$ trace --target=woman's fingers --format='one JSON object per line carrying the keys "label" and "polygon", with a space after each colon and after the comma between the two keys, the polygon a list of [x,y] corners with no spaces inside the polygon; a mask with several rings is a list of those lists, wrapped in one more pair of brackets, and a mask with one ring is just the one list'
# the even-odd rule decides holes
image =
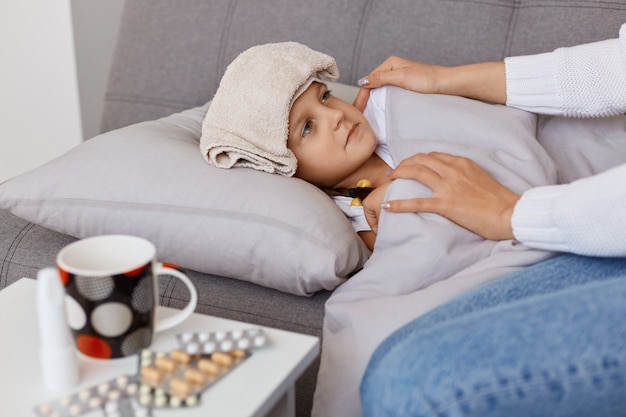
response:
{"label": "woman's fingers", "polygon": [[387,64],[376,69],[367,77],[367,84],[363,86],[370,88],[376,88],[385,85],[393,85],[402,87],[406,87],[405,79],[406,75],[404,70],[404,66],[398,64],[394,61],[386,63]]}
{"label": "woman's fingers", "polygon": [[388,79],[387,75],[394,70],[394,66],[396,65],[397,57],[389,57],[369,74],[363,77],[359,80],[358,85],[361,87],[353,103],[356,108],[363,112],[365,108],[370,95],[370,89],[380,87],[389,84],[394,84],[393,77]]}
{"label": "woman's fingers", "polygon": [[497,240],[513,238],[511,220],[513,209],[520,197],[498,182],[471,159],[442,153],[433,153],[429,154],[418,154],[404,160],[391,174],[392,179],[400,178],[415,179],[432,189],[432,198],[420,198],[385,202],[383,206],[387,211],[402,212],[412,211],[436,213],[486,238]]}
{"label": "woman's fingers", "polygon": [[442,177],[439,171],[442,171],[436,166],[432,167],[432,163],[430,164],[422,162],[424,158],[409,160],[411,161],[406,160],[399,164],[397,168],[391,172],[390,178],[393,180],[401,178],[408,179],[412,179],[421,183],[433,189],[440,185]]}
{"label": "woman's fingers", "polygon": [[383,203],[383,208],[391,212],[420,212],[440,214],[442,208],[440,200],[433,198],[413,198],[415,199],[398,200],[394,200]]}
{"label": "woman's fingers", "polygon": [[358,83],[361,88],[353,104],[356,107],[362,112],[365,108],[369,95],[369,90],[375,88],[385,85],[392,85],[404,88],[413,91],[423,93],[438,93],[439,85],[442,74],[442,70],[444,67],[432,65],[395,56],[391,56],[366,76],[360,79]]}

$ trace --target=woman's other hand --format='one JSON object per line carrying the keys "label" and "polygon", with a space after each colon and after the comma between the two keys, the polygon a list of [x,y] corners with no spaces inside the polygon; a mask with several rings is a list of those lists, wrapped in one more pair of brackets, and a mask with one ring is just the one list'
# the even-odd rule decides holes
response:
{"label": "woman's other hand", "polygon": [[353,103],[360,111],[364,110],[369,98],[370,89],[386,85],[393,85],[419,93],[432,94],[441,94],[461,96],[493,103],[506,104],[506,90],[505,67],[504,62],[489,62],[450,67],[429,64],[398,57],[392,55],[368,75],[359,80],[360,89]]}
{"label": "woman's other hand", "polygon": [[356,98],[352,104],[363,112],[369,97],[370,89],[379,87],[385,85],[395,85],[413,91],[425,93],[437,93],[440,74],[446,67],[432,65],[394,56],[391,56],[369,74],[359,80],[360,89]]}
{"label": "woman's other hand", "polygon": [[390,201],[382,204],[386,210],[392,212],[429,212],[438,214],[467,229],[487,239],[496,240],[514,239],[511,222],[514,207],[520,197],[497,181],[471,159],[443,153],[435,153],[417,154],[401,162],[391,175],[392,179],[403,178],[416,180],[432,189],[433,193],[432,197]]}

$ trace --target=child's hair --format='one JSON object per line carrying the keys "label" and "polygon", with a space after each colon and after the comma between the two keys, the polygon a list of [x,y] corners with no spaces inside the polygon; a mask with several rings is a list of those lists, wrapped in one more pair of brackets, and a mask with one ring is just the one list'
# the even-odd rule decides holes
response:
{"label": "child's hair", "polygon": [[341,187],[337,188],[327,187],[321,187],[322,190],[332,197],[335,196],[342,196],[354,198],[358,198],[363,201],[375,188],[369,187],[357,187],[349,188]]}

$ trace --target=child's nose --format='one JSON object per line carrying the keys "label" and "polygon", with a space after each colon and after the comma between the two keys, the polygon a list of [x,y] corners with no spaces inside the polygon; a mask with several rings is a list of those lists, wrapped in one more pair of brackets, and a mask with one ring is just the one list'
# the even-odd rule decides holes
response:
{"label": "child's nose", "polygon": [[330,114],[330,118],[332,126],[334,129],[338,129],[342,124],[344,117],[343,111],[342,111],[338,109],[329,109]]}

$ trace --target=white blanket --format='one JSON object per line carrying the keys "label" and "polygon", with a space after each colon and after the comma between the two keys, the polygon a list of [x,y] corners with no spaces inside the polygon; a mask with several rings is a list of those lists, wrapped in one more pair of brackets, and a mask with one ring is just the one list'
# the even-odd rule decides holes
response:
{"label": "white blanket", "polygon": [[[321,362],[313,410],[314,417],[358,417],[360,413],[358,389],[361,378],[371,355],[380,342],[397,328],[458,295],[489,281],[551,257],[552,253],[530,249],[514,241],[495,242],[486,240],[437,215],[408,213],[396,214],[383,212],[380,219],[378,236],[374,253],[361,271],[335,290],[326,306]],[[387,137],[395,163],[418,152],[442,151],[472,158],[501,182],[518,193],[534,186],[557,183],[557,171],[553,160],[536,140],[537,117],[532,114],[498,105],[491,105],[458,97],[421,95],[390,87],[386,103]],[[430,189],[414,181],[397,180],[388,188],[387,200],[431,195]]]}

